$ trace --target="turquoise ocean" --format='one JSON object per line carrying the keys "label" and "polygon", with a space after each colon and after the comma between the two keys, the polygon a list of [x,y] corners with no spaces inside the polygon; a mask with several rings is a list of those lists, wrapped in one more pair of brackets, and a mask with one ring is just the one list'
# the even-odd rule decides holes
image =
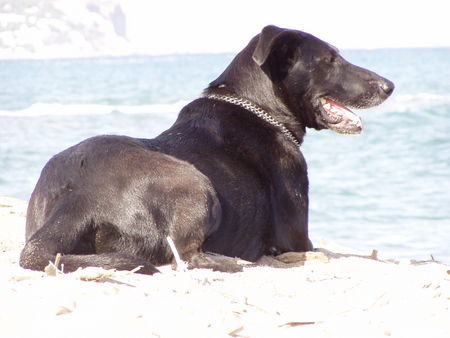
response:
{"label": "turquoise ocean", "polygon": [[[363,133],[357,136],[340,135],[333,132],[308,130],[302,148],[309,167],[310,189],[310,235],[316,245],[323,239],[369,253],[376,248],[381,256],[398,259],[410,258],[420,260],[430,259],[430,255],[437,259],[450,264],[450,48],[431,49],[344,50],[342,54],[351,62],[372,70],[394,82],[397,90],[382,106],[358,112],[366,126]],[[0,196],[9,196],[28,200],[42,168],[52,155],[88,137],[100,134],[117,134],[149,138],[154,137],[172,124],[182,106],[200,95],[203,89],[224,70],[234,56],[230,54],[141,56],[48,60],[0,60]]]}

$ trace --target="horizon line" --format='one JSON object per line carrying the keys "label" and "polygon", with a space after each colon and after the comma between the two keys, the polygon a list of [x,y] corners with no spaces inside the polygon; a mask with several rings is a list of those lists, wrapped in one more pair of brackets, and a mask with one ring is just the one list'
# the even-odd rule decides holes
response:
{"label": "horizon line", "polygon": [[[127,57],[151,57],[174,56],[216,55],[227,54],[232,54],[234,55],[240,52],[240,50],[230,51],[223,50],[225,51],[213,51],[209,52],[193,51],[165,52],[132,52],[134,51],[126,52],[119,52],[115,53],[107,52],[104,53],[100,52],[88,53],[77,55],[66,55],[62,54],[58,55],[49,55],[37,53],[35,55],[29,54],[11,56],[6,56],[0,55],[0,61],[17,60],[52,60],[85,59]],[[441,46],[412,46],[390,47],[392,46],[384,47],[354,47],[340,48],[340,51],[369,51],[392,50],[416,50],[420,49],[424,50],[439,49],[450,49],[450,46],[445,45]]]}

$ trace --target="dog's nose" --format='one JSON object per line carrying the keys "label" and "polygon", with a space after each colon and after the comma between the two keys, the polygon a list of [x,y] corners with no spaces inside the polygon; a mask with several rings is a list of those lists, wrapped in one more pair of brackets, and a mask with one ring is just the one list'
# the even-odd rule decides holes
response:
{"label": "dog's nose", "polygon": [[380,80],[379,86],[382,91],[388,96],[390,96],[392,93],[395,87],[395,86],[392,82],[388,80],[383,78],[381,82]]}

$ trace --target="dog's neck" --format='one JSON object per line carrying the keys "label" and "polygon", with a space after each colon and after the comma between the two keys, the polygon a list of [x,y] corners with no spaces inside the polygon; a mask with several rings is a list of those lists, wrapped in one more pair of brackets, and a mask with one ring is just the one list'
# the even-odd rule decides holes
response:
{"label": "dog's neck", "polygon": [[287,100],[278,93],[278,84],[274,84],[265,72],[253,61],[252,56],[258,39],[253,39],[245,49],[236,56],[224,72],[205,89],[204,96],[211,94],[223,95],[241,98],[247,100],[257,107],[268,113],[275,121],[283,126],[291,133],[301,145],[305,132],[306,123],[301,119],[301,115],[290,109],[290,107],[286,104]]}
{"label": "dog's neck", "polygon": [[248,100],[239,97],[234,95],[212,94],[207,94],[204,96],[210,99],[217,100],[233,104],[240,107],[245,109],[271,125],[275,127],[288,139],[298,147],[302,144],[297,138],[285,125],[278,121],[272,116],[267,112],[255,104]]}

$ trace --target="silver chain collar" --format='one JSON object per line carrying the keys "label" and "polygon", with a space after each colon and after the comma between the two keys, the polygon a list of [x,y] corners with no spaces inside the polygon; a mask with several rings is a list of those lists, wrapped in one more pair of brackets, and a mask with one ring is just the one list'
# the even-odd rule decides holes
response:
{"label": "silver chain collar", "polygon": [[276,120],[268,113],[266,111],[247,100],[240,98],[232,96],[216,94],[208,94],[204,97],[216,100],[222,101],[236,105],[243,108],[252,113],[272,125],[276,127],[292,142],[298,147],[300,146],[299,140],[295,137],[293,133],[286,128],[283,124]]}

